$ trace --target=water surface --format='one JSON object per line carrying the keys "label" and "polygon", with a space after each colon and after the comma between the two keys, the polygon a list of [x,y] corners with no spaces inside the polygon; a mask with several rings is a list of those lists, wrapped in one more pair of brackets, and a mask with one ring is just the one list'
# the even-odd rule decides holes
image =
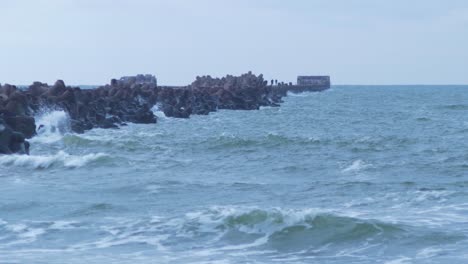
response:
{"label": "water surface", "polygon": [[42,134],[32,140],[31,156],[0,156],[0,263],[390,263],[465,263],[468,258],[468,86],[337,86],[325,92],[289,95],[280,108],[263,108],[258,111],[221,111],[205,116],[194,116],[187,120],[167,118],[158,112],[158,125],[130,125],[117,130],[95,129],[80,135],[66,132],[68,120],[65,112],[44,110],[36,119],[47,127]]}

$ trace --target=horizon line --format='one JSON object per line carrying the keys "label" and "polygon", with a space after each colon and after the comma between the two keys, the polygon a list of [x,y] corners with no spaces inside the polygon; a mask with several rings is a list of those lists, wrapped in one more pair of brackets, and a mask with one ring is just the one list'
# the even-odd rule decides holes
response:
{"label": "horizon line", "polygon": [[[425,84],[426,83],[402,84],[375,84],[345,83],[341,83],[333,84],[332,82],[331,86],[468,86],[468,83],[464,84],[451,83]],[[80,87],[81,86],[100,86],[105,85],[110,83],[98,84],[86,84],[82,83],[80,84],[65,84],[68,86]],[[32,85],[32,83],[30,84],[12,84],[7,82],[3,83],[0,80],[0,84],[3,85],[7,84],[16,86],[25,87]],[[156,86],[187,86],[191,84],[181,85],[159,84]],[[45,84],[49,84],[49,83],[45,82]],[[50,85],[53,85],[53,83],[50,83]]]}

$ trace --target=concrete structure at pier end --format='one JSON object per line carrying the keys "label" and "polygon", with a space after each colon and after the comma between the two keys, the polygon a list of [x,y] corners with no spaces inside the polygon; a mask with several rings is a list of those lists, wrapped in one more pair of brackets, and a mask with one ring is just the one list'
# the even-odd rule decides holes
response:
{"label": "concrete structure at pier end", "polygon": [[330,88],[331,86],[330,76],[298,76],[296,85],[291,85],[293,86],[288,87],[288,91],[295,93],[299,93],[307,91],[322,91]]}
{"label": "concrete structure at pier end", "polygon": [[300,86],[306,86],[323,87],[330,88],[330,76],[298,76],[297,79],[297,85]]}

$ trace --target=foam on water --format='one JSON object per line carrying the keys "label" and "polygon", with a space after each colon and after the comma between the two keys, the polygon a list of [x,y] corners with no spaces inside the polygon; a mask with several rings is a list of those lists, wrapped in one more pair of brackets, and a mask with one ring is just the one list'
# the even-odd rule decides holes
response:
{"label": "foam on water", "polygon": [[467,172],[468,126],[465,106],[468,99],[466,89],[394,87],[365,87],[359,86],[286,97],[280,108],[265,108],[261,111],[219,111],[206,116],[194,116],[190,120],[165,118],[159,107],[152,108],[164,121],[154,125],[129,124],[118,129],[94,129],[78,135],[54,128],[62,127],[57,120],[68,120],[63,110],[37,116],[37,125],[48,124],[31,146],[32,156],[0,156],[0,165],[0,262],[19,263],[203,263],[431,263],[464,263],[468,246],[468,176]]}
{"label": "foam on water", "polygon": [[353,163],[341,171],[344,172],[356,172],[364,169],[370,166],[371,165],[367,164],[363,161],[359,159],[360,160],[357,160],[353,161]]}
{"label": "foam on water", "polygon": [[44,109],[37,114],[35,118],[37,129],[37,136],[34,137],[29,141],[37,143],[47,143],[45,144],[56,142],[62,139],[63,135],[71,131],[70,126],[70,120],[69,116],[65,111],[61,110],[56,110]]}
{"label": "foam on water", "polygon": [[135,220],[123,218],[105,219],[103,223],[90,225],[74,221],[68,221],[26,222],[11,224],[4,221],[0,224],[0,234],[17,238],[12,240],[13,243],[33,243],[38,236],[52,232],[72,232],[77,229],[83,232],[96,232],[104,234],[93,241],[80,241],[71,247],[81,250],[87,250],[95,248],[107,248],[135,243],[143,243],[149,245],[156,246],[159,250],[168,251],[172,249],[174,239],[185,237],[187,241],[178,243],[190,247],[190,241],[207,240],[207,244],[215,246],[212,250],[208,248],[202,249],[214,252],[244,250],[255,250],[272,250],[301,251],[312,245],[319,247],[331,242],[340,243],[340,239],[351,239],[361,243],[386,233],[405,232],[399,225],[385,223],[373,220],[360,219],[328,213],[324,213],[315,209],[298,209],[294,210],[277,208],[266,209],[226,206],[228,207],[213,207],[208,210],[190,212],[179,218],[167,218],[155,217]]}
{"label": "foam on water", "polygon": [[[446,236],[426,230],[415,230],[410,226],[370,219],[354,217],[313,208],[295,209],[272,208],[262,209],[253,207],[217,206],[206,210],[194,211],[178,217],[162,217],[128,218],[124,217],[104,218],[92,223],[60,220],[52,221],[29,221],[17,223],[10,223],[0,220],[0,253],[16,254],[14,249],[17,245],[27,246],[30,252],[54,253],[73,252],[93,252],[103,250],[110,252],[127,247],[135,247],[140,250],[148,249],[160,258],[170,259],[174,262],[190,263],[228,257],[229,263],[233,258],[245,256],[256,258],[271,257],[283,262],[323,256],[359,258],[363,254],[373,255],[383,253],[373,250],[390,239],[396,243],[410,243],[416,238],[429,241],[432,239],[455,240],[460,238]],[[417,259],[427,259],[442,249],[432,246],[421,245]],[[63,236],[74,237],[65,248],[58,239]],[[389,263],[408,258],[403,255],[388,259]],[[49,237],[40,243],[41,237]],[[25,252],[18,250],[17,255]]]}
{"label": "foam on water", "polygon": [[399,258],[385,262],[384,264],[407,264],[412,263],[411,260],[411,258],[405,257],[399,257]]}
{"label": "foam on water", "polygon": [[167,118],[166,116],[162,110],[160,105],[157,104],[153,106],[151,110],[158,118]]}
{"label": "foam on water", "polygon": [[46,230],[42,228],[29,226],[23,223],[19,224],[9,224],[5,222],[0,223],[0,228],[5,230],[8,233],[0,238],[0,242],[2,242],[0,248],[4,247],[8,247],[20,244],[27,244],[36,241],[39,236],[45,234]]}
{"label": "foam on water", "polygon": [[308,92],[296,93],[288,91],[287,94],[288,97],[307,97],[312,96],[318,94],[315,92]]}
{"label": "foam on water", "polygon": [[37,169],[45,169],[57,165],[69,168],[76,168],[84,166],[89,163],[100,159],[107,156],[106,154],[102,153],[97,153],[89,154],[81,156],[71,155],[63,151],[60,151],[54,155],[8,155],[0,156],[0,165],[9,166],[14,166],[27,167]]}
{"label": "foam on water", "polygon": [[[262,246],[271,249],[288,252],[298,252],[313,247],[319,247],[324,246],[328,243],[341,243],[352,240],[358,246],[371,240],[406,232],[403,226],[368,219],[361,219],[347,216],[343,216],[330,212],[314,209],[288,209],[274,208],[270,209],[225,207],[214,207],[210,210],[188,213],[184,221],[179,224],[179,232],[191,234],[202,234],[213,233],[216,243],[227,244],[216,250],[245,250]],[[240,245],[235,241],[244,241]]]}

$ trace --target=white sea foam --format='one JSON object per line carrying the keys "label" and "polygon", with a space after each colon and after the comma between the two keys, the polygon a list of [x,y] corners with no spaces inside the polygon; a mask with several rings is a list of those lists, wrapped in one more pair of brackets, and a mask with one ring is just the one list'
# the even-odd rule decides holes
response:
{"label": "white sea foam", "polygon": [[[301,233],[316,229],[333,230],[338,228],[338,238],[355,229],[342,228],[343,224],[353,228],[357,225],[367,224],[370,228],[381,229],[380,224],[364,219],[355,219],[344,217],[331,213],[326,213],[321,209],[308,208],[300,209],[284,209],[278,208],[260,209],[256,207],[248,207],[222,206],[189,213],[181,217],[128,218],[124,217],[108,217],[92,223],[55,221],[51,222],[29,222],[10,227],[16,231],[10,230],[9,237],[14,240],[14,244],[2,245],[0,249],[10,249],[12,245],[30,243],[41,238],[43,234],[62,232],[67,229],[75,229],[71,232],[99,233],[99,236],[76,241],[64,248],[41,248],[37,250],[61,250],[73,252],[137,245],[149,247],[156,251],[159,257],[170,259],[174,262],[191,262],[202,261],[207,258],[217,259],[227,255],[232,257],[252,256],[281,253],[277,257],[278,262],[292,260],[310,250],[310,245],[300,243],[304,237]],[[319,238],[313,252],[321,252],[326,250],[332,243],[321,243]],[[348,255],[360,253],[356,250],[367,250],[376,244],[365,245],[343,253]],[[197,244],[189,249],[182,252],[177,249],[177,243],[183,243],[182,248],[192,241]],[[241,238],[242,242],[232,241],[233,237]],[[334,239],[337,234],[331,234],[329,238]],[[299,229],[306,228],[302,232],[294,232]],[[206,241],[206,245],[197,241]],[[283,246],[288,248],[283,251]]]}
{"label": "white sea foam", "polygon": [[74,229],[75,227],[75,225],[79,224],[79,222],[73,221],[54,221],[49,227],[50,229],[59,230]]}
{"label": "white sea foam", "polygon": [[104,248],[135,243],[145,244],[153,246],[159,251],[169,251],[170,249],[165,242],[172,241],[175,233],[177,238],[183,238],[192,239],[202,233],[212,235],[211,241],[215,243],[223,238],[225,234],[235,229],[242,233],[260,235],[241,244],[224,244],[220,247],[211,249],[199,249],[189,253],[198,256],[215,254],[227,251],[235,251],[254,248],[268,243],[271,235],[292,226],[299,225],[313,227],[308,221],[321,214],[314,209],[287,210],[278,208],[274,209],[264,210],[253,207],[244,207],[240,208],[229,206],[225,207],[213,207],[208,210],[196,211],[188,213],[184,217],[170,218],[153,217],[147,220],[112,219],[113,224],[105,223],[98,228],[108,234],[95,241],[76,244],[72,247],[77,250],[83,250],[95,248]]}
{"label": "white sea foam", "polygon": [[429,259],[435,257],[442,252],[443,252],[443,250],[442,248],[434,247],[427,247],[429,248],[425,248],[419,251],[416,256],[421,259]]}
{"label": "white sea foam", "polygon": [[162,188],[162,186],[154,184],[151,184],[146,187],[146,189],[150,192],[148,193],[154,194],[159,193]]}
{"label": "white sea foam", "polygon": [[20,224],[6,224],[5,226],[5,230],[9,231],[16,239],[8,243],[5,243],[4,246],[10,246],[20,244],[30,243],[36,241],[39,236],[47,232],[46,231],[46,230],[42,228],[32,227],[22,223],[18,223]]}
{"label": "white sea foam", "polygon": [[107,155],[103,153],[94,153],[81,156],[71,155],[63,151],[59,151],[57,154],[53,155],[8,155],[0,156],[0,165],[15,166],[28,167],[36,169],[43,169],[48,168],[54,165],[61,165],[65,167],[72,168],[81,167],[89,163]]}
{"label": "white sea foam", "polygon": [[344,172],[354,172],[362,170],[370,166],[371,165],[367,164],[363,161],[359,159],[360,160],[356,160],[350,165],[341,171]]}
{"label": "white sea foam", "polygon": [[309,92],[295,93],[288,91],[287,94],[287,96],[292,97],[306,97],[313,96],[319,93],[313,92]]}
{"label": "white sea foam", "polygon": [[71,131],[70,126],[70,120],[69,116],[65,111],[61,110],[50,110],[44,109],[35,117],[37,129],[37,135],[31,139],[31,142],[46,143],[44,144],[51,143],[61,140],[64,134]]}
{"label": "white sea foam", "polygon": [[152,112],[159,118],[166,118],[166,116],[162,110],[160,106],[161,105],[155,104],[157,105],[154,105],[151,109]]}
{"label": "white sea foam", "polygon": [[[0,236],[0,240],[5,239],[6,243],[0,243],[0,249],[5,248],[10,248],[16,246],[16,245],[32,243],[38,240],[42,235],[46,234],[51,230],[57,231],[58,230],[74,229],[76,227],[72,226],[79,223],[78,222],[64,221],[43,222],[41,221],[31,221],[16,223],[9,223],[0,219],[0,226],[2,226],[3,232],[3,236]],[[42,251],[44,249],[33,249],[38,251]],[[45,225],[49,225],[49,227],[45,227]]]}
{"label": "white sea foam", "polygon": [[402,257],[404,256],[400,257],[396,259],[385,262],[384,264],[404,264],[411,263],[411,259],[407,257]]}

